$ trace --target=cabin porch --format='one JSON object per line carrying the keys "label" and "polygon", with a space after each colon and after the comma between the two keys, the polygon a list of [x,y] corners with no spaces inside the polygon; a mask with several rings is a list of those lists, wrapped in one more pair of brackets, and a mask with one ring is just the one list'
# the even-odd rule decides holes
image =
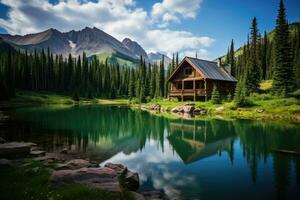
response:
{"label": "cabin porch", "polygon": [[196,101],[197,99],[206,97],[206,81],[203,79],[183,79],[179,80],[174,80],[171,85],[171,90],[169,94],[169,97],[176,97],[181,100],[188,99]]}

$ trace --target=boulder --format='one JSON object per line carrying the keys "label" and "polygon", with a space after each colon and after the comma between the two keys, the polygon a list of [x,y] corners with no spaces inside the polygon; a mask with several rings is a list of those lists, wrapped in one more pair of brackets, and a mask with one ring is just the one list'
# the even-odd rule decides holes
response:
{"label": "boulder", "polygon": [[129,190],[136,191],[139,187],[139,177],[137,173],[132,172],[128,170],[126,174],[123,176],[121,176],[121,181],[122,179],[123,186]]}
{"label": "boulder", "polygon": [[56,168],[56,169],[63,170],[69,169],[70,170],[78,169],[82,168],[91,167],[92,165],[89,161],[81,159],[74,159],[62,164],[58,164]]}
{"label": "boulder", "polygon": [[143,195],[133,191],[131,191],[129,192],[131,196],[132,196],[134,200],[145,200],[145,197]]}
{"label": "boulder", "polygon": [[62,154],[67,154],[68,153],[68,149],[67,148],[63,148],[60,152]]}
{"label": "boulder", "polygon": [[75,170],[61,170],[52,172],[50,179],[50,181],[54,184],[60,185],[63,184],[82,184],[92,188],[99,189],[110,192],[121,196],[122,190],[118,180],[118,176],[116,172],[116,171],[106,167],[102,167],[100,168],[82,168]]}
{"label": "boulder", "polygon": [[35,157],[44,156],[46,155],[46,152],[41,150],[31,150],[30,153],[30,155]]}
{"label": "boulder", "polygon": [[195,106],[192,104],[184,104],[186,105],[181,105],[177,106],[170,111],[174,113],[180,112],[183,113],[187,113],[192,114],[195,109]]}
{"label": "boulder", "polygon": [[222,106],[221,107],[217,107],[216,110],[217,111],[222,111],[226,109]]}
{"label": "boulder", "polygon": [[207,114],[207,109],[203,108],[195,108],[193,112],[193,114],[198,115],[203,115]]}
{"label": "boulder", "polygon": [[161,107],[160,105],[152,105],[148,107],[148,110],[159,111],[160,111]]}
{"label": "boulder", "polygon": [[6,142],[6,140],[1,137],[0,138],[0,144],[2,144]]}
{"label": "boulder", "polygon": [[106,163],[104,166],[105,167],[112,169],[117,172],[118,175],[125,175],[127,172],[128,171],[126,167],[125,167],[121,164]]}
{"label": "boulder", "polygon": [[12,166],[12,161],[5,159],[0,159],[0,167],[3,166]]}
{"label": "boulder", "polygon": [[256,109],[255,111],[258,113],[263,113],[265,111],[262,109]]}
{"label": "boulder", "polygon": [[109,168],[113,170],[117,173],[120,178],[123,187],[124,187],[129,190],[135,191],[138,189],[139,185],[139,177],[137,173],[131,172],[131,171],[126,168],[128,167],[126,167],[121,164],[118,164],[109,163],[105,164],[105,167]]}
{"label": "boulder", "polygon": [[32,147],[37,145],[33,143],[17,142],[10,142],[8,143],[0,144],[0,157],[6,158],[9,157],[23,157],[29,155],[31,148]]}

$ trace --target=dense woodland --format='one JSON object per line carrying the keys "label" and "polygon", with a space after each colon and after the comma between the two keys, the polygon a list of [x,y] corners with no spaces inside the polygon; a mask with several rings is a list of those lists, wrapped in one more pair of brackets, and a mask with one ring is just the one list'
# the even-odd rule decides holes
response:
{"label": "dense woodland", "polygon": [[[178,64],[178,54],[172,58],[172,63],[168,66],[164,66],[164,56],[161,60],[160,63],[156,65],[147,64],[141,56],[139,65],[137,68],[108,63],[108,61],[101,63],[94,57],[88,58],[85,53],[75,58],[70,55],[66,58],[61,55],[53,55],[49,49],[41,52],[18,52],[4,42],[0,41],[1,48],[0,49],[0,100],[5,100],[15,96],[17,89],[31,90],[36,91],[51,91],[73,96],[76,101],[81,97],[88,98],[100,97],[103,98],[115,98],[120,97],[134,99],[140,102],[145,102],[155,98],[166,98],[170,87],[166,80],[168,76]],[[236,77],[239,81],[235,94],[237,102],[242,102],[244,97],[254,92],[258,92],[259,84],[260,80],[273,79],[273,90],[274,94],[286,96],[295,90],[300,87],[300,25],[288,25],[285,12],[283,1],[280,1],[277,20],[277,24],[272,38],[267,36],[266,32],[262,38],[257,26],[258,23],[256,18],[253,19],[250,35],[247,42],[241,49],[239,55],[235,52],[233,39],[226,57],[226,63],[231,65],[232,69],[232,75]],[[218,96],[218,91],[213,92]]]}
{"label": "dense woodland", "polygon": [[267,35],[266,31],[262,37],[258,29],[258,23],[256,17],[252,21],[250,35],[245,45],[235,52],[233,39],[232,41],[225,59],[227,64],[230,64],[232,68],[232,75],[236,77],[239,81],[239,84],[237,88],[239,94],[243,93],[247,94],[255,92],[259,92],[259,83],[263,80],[273,80],[273,85],[272,90],[273,94],[281,96],[286,96],[295,90],[300,87],[300,23],[295,23],[289,25],[286,18],[286,13],[283,1],[280,2],[275,30]]}

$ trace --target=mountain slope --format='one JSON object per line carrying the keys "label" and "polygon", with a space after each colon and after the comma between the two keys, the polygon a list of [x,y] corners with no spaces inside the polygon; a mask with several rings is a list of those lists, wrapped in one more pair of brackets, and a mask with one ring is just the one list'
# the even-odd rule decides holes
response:
{"label": "mountain slope", "polygon": [[85,29],[78,31],[73,30],[69,32],[63,33],[55,29],[49,29],[43,32],[33,34],[29,34],[24,36],[16,35],[14,36],[6,34],[0,34],[4,41],[15,44],[18,49],[25,50],[34,51],[34,49],[40,51],[49,47],[50,51],[56,54],[61,54],[67,57],[70,52],[74,56],[81,55],[84,50],[88,56],[90,56],[102,53],[111,53],[109,54],[118,53],[128,56],[134,59],[138,59],[139,56],[137,56],[124,45],[119,41],[110,35],[97,28],[90,28],[86,27]]}
{"label": "mountain slope", "polygon": [[154,53],[152,52],[148,54],[148,56],[150,63],[155,64],[159,64],[160,61],[163,55],[164,55],[164,65],[167,66],[173,61],[167,56],[158,52]]}
{"label": "mountain slope", "polygon": [[129,51],[131,51],[134,55],[138,57],[142,56],[143,58],[147,60],[148,58],[148,56],[145,50],[136,42],[131,40],[132,39],[126,38],[122,41],[122,44],[127,47]]}

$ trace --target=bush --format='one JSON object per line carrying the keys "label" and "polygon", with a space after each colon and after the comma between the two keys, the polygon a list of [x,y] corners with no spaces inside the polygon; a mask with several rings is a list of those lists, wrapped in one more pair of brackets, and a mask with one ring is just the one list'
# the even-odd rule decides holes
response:
{"label": "bush", "polygon": [[277,98],[275,95],[268,94],[264,94],[252,93],[250,96],[251,100],[255,100],[253,101],[258,100],[258,101],[261,100],[269,100]]}
{"label": "bush", "polygon": [[80,100],[80,97],[78,93],[76,92],[75,92],[72,97],[73,100],[77,102]]}
{"label": "bush", "polygon": [[300,89],[297,90],[289,94],[289,96],[294,97],[298,99],[300,99]]}
{"label": "bush", "polygon": [[221,99],[219,91],[218,91],[216,86],[214,86],[213,89],[212,93],[211,102],[214,104],[220,104],[221,103]]}

